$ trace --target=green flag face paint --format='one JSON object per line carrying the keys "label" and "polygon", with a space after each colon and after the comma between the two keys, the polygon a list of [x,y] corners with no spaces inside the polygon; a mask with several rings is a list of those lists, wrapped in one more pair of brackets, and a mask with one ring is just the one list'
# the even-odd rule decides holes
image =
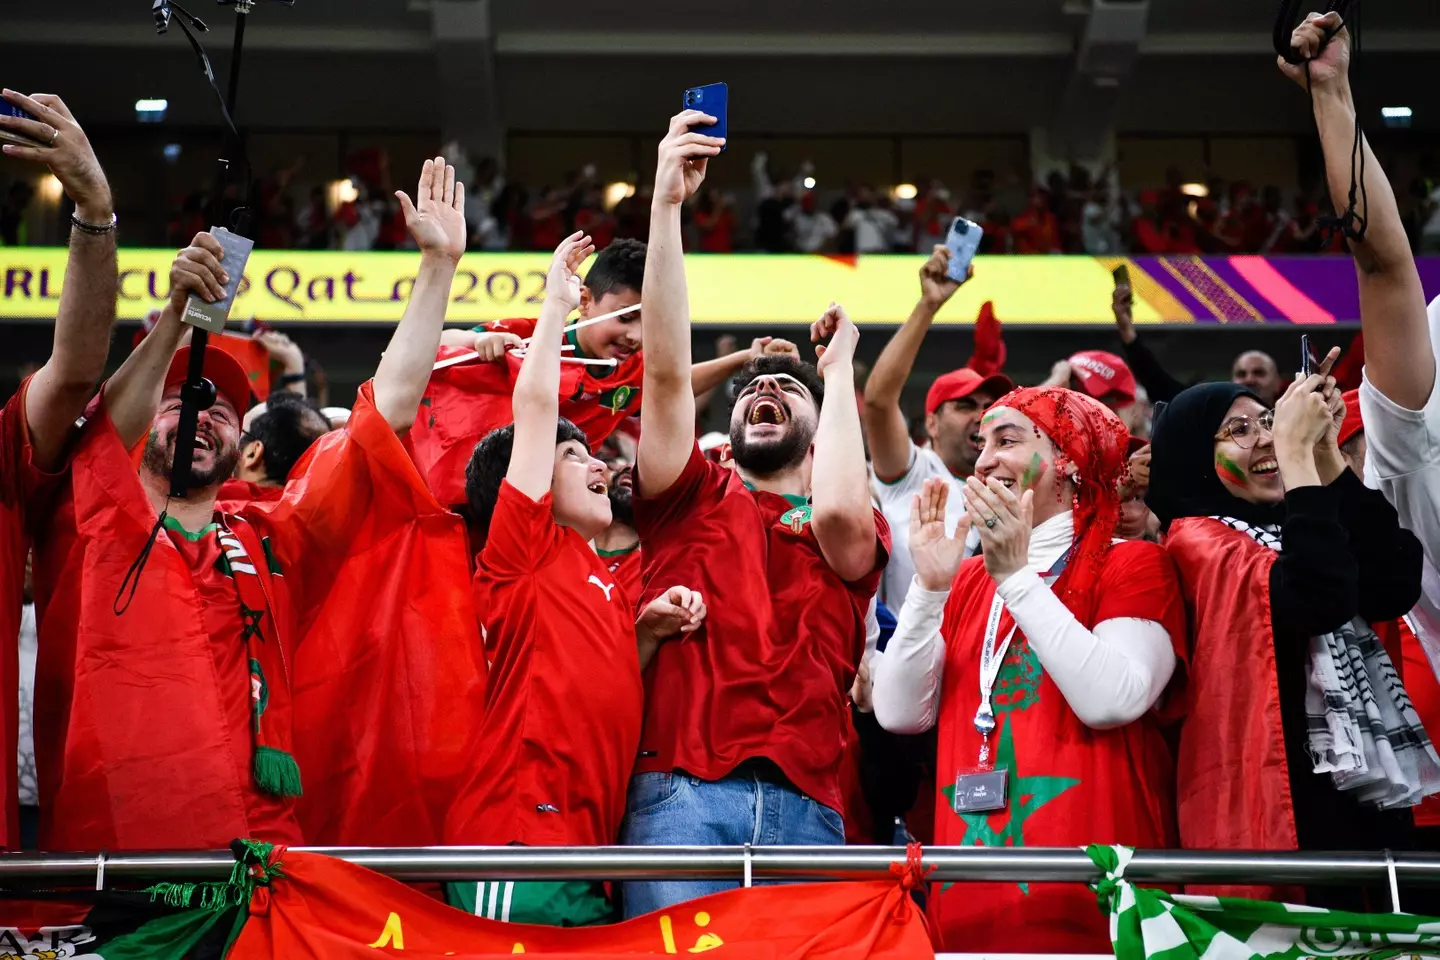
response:
{"label": "green flag face paint", "polygon": [[1032,454],[1031,460],[1023,471],[1021,483],[1023,489],[1031,489],[1035,486],[1045,469],[1046,465],[1038,452]]}
{"label": "green flag face paint", "polygon": [[1246,473],[1241,467],[1222,452],[1216,450],[1215,459],[1216,473],[1223,479],[1227,479],[1237,485],[1244,486],[1248,485],[1248,477]]}

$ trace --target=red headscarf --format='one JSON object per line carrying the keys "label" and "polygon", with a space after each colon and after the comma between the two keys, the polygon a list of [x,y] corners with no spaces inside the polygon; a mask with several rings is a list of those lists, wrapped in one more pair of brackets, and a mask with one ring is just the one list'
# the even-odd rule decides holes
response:
{"label": "red headscarf", "polygon": [[1082,623],[1088,623],[1095,610],[1094,589],[1117,526],[1120,511],[1119,486],[1127,471],[1128,431],[1117,415],[1097,400],[1070,389],[1022,387],[997,400],[990,409],[1005,407],[1026,415],[1053,442],[1058,453],[1078,468],[1076,494],[1073,509],[1075,544],[1068,564],[1056,585],[1056,593]]}

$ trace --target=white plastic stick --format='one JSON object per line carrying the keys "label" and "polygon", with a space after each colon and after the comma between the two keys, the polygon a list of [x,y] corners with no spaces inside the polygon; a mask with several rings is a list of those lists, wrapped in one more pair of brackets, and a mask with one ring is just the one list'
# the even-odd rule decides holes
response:
{"label": "white plastic stick", "polygon": [[[562,333],[578,329],[639,310],[641,306],[640,302],[602,315],[573,323],[566,326],[562,329]],[[532,338],[526,338],[523,342],[528,344]]]}
{"label": "white plastic stick", "polygon": [[[477,359],[480,355],[474,350],[436,362],[432,367],[432,372],[451,366]],[[575,350],[574,345],[566,344],[561,346],[561,352]],[[524,356],[524,350],[515,351],[517,356]]]}
{"label": "white plastic stick", "polygon": [[[563,356],[559,358],[561,363],[568,363],[599,366],[606,366],[613,367],[618,365],[618,361],[614,359],[601,359],[570,357]],[[523,358],[527,355],[525,351],[515,351],[514,355]]]}

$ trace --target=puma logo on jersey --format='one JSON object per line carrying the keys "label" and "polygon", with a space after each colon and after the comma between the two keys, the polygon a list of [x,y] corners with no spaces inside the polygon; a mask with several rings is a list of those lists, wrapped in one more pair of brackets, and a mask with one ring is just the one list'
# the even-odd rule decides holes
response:
{"label": "puma logo on jersey", "polygon": [[605,584],[596,576],[592,574],[589,577],[587,582],[595,585],[602,590],[608,603],[610,599],[610,593],[615,588],[615,584]]}

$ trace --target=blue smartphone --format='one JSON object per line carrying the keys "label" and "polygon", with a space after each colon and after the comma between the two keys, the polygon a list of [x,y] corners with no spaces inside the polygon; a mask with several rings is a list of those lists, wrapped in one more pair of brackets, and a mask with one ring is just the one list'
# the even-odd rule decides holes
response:
{"label": "blue smartphone", "polygon": [[977,252],[983,236],[983,230],[978,224],[958,216],[952,222],[945,243],[951,254],[947,274],[952,281],[962,283],[966,281],[968,269]]}
{"label": "blue smartphone", "polygon": [[[728,139],[728,85],[722,82],[686,89],[683,99],[683,109],[693,109],[698,110],[716,118],[718,123],[711,125],[696,125],[690,130],[703,135]],[[721,153],[725,152],[727,145],[721,147]]]}
{"label": "blue smartphone", "polygon": [[[32,146],[42,146],[42,144],[25,136],[6,129],[0,129],[0,141],[19,145]],[[37,119],[21,108],[0,97],[0,116],[11,116],[32,121]]]}

